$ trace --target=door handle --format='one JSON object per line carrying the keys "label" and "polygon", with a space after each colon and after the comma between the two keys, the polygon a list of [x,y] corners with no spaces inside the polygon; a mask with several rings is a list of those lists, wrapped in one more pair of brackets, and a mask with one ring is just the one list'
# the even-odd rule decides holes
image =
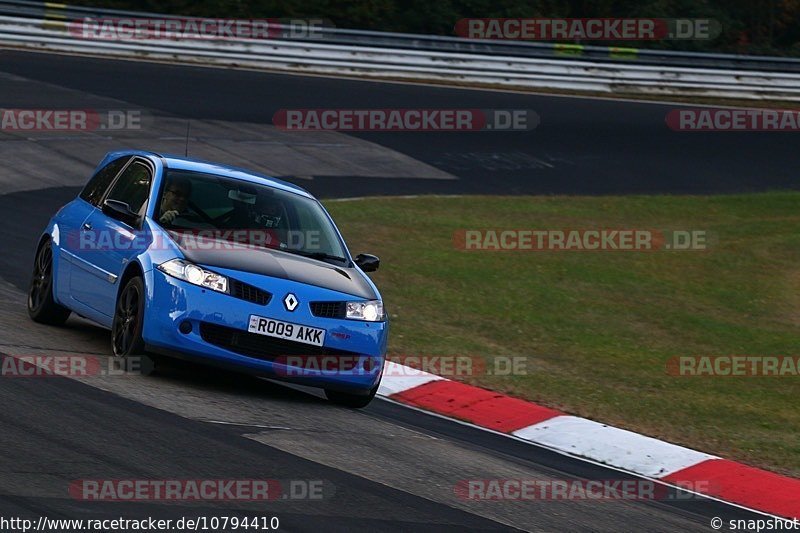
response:
{"label": "door handle", "polygon": [[92,224],[87,222],[85,223],[83,223],[82,228],[87,231],[92,229]]}

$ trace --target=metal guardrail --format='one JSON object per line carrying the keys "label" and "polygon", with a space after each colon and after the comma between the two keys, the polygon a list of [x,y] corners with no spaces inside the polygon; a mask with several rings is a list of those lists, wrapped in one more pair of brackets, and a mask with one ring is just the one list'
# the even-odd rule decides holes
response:
{"label": "metal guardrail", "polygon": [[[658,94],[800,101],[800,60],[655,51],[593,47],[574,48],[542,43],[504,42],[326,28],[312,38],[292,40],[257,39],[105,40],[80,38],[67,31],[67,22],[86,18],[183,18],[169,15],[90,8],[24,0],[2,0],[0,4],[0,13],[13,16],[0,16],[0,45],[109,56],[136,57],[170,61],[193,62],[287,71],[386,78],[443,81],[462,83],[628,94]],[[674,64],[691,59],[691,67]],[[697,68],[705,62],[715,68]],[[745,64],[747,69],[733,68]]]}
{"label": "metal guardrail", "polygon": [[[770,71],[775,72],[800,72],[800,58],[704,53],[585,45],[470,39],[443,36],[384,32],[334,28],[324,28],[320,34],[315,36],[314,41],[335,44],[450,52],[487,54],[519,57],[597,60],[607,62],[634,62],[641,64]],[[45,19],[49,17],[60,19],[76,20],[86,17],[168,18],[183,18],[178,16],[143,12],[96,8],[30,0],[0,0],[0,15]]]}

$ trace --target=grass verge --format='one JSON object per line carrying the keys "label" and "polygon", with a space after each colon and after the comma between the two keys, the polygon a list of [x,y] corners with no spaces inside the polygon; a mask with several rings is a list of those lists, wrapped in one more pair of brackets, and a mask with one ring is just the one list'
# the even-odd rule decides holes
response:
{"label": "grass verge", "polygon": [[[669,358],[684,355],[800,355],[800,193],[785,192],[732,196],[520,197],[449,197],[385,198],[325,202],[354,253],[369,252],[381,256],[382,266],[372,277],[380,289],[392,320],[389,353],[429,355],[527,356],[526,374],[509,376],[473,375],[462,380],[579,415],[722,456],[800,477],[800,411],[797,407],[800,377],[673,377],[666,373]],[[455,249],[452,236],[457,230],[492,228],[571,229],[621,228],[645,229],[702,229],[713,233],[717,240],[708,251],[610,252],[471,252]]]}

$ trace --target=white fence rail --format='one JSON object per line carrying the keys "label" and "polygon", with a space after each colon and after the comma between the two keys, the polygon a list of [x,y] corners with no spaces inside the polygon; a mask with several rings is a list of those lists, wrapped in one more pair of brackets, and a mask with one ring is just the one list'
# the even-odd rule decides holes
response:
{"label": "white fence rail", "polygon": [[679,96],[699,96],[762,100],[800,101],[800,73],[664,66],[554,59],[333,44],[320,42],[255,39],[112,40],[83,38],[68,30],[67,23],[50,20],[0,16],[0,46],[18,47],[96,55],[244,67],[270,70],[380,78],[495,85],[513,88],[533,88],[616,94],[657,94]]}

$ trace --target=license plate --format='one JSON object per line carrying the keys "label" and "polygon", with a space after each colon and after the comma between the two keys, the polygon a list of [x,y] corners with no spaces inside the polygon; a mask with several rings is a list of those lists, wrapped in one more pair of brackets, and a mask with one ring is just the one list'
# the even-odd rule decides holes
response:
{"label": "license plate", "polygon": [[323,345],[326,332],[324,329],[295,324],[250,314],[249,321],[248,331],[252,333],[289,340],[297,342],[319,346]]}

